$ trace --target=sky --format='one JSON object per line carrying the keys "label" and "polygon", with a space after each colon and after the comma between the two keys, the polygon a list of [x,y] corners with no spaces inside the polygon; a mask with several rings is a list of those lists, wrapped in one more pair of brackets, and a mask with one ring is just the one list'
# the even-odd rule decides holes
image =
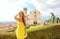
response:
{"label": "sky", "polygon": [[39,12],[40,10],[41,16],[42,18],[46,19],[50,17],[50,13],[52,12],[56,15],[55,16],[60,18],[60,0],[0,0],[0,21],[15,21],[14,16],[17,14],[19,14],[17,13],[25,7],[29,8],[28,9],[28,11],[30,11],[36,8]]}

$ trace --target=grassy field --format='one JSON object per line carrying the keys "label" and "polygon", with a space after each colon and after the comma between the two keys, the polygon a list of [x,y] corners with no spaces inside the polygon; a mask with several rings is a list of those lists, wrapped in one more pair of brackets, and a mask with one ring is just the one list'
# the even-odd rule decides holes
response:
{"label": "grassy field", "polygon": [[[56,25],[56,24],[52,25],[42,26],[31,26],[27,29],[28,37],[25,39],[60,39],[60,24]],[[0,39],[17,39],[15,33],[16,32],[11,31],[13,32],[0,32]]]}
{"label": "grassy field", "polygon": [[[44,26],[44,27],[42,26],[41,27],[40,26],[33,29],[34,28],[28,30],[29,32],[28,32],[28,36],[27,39],[60,39],[60,25],[53,25],[53,26]],[[30,30],[30,31],[29,30]],[[32,30],[32,31],[31,30]]]}

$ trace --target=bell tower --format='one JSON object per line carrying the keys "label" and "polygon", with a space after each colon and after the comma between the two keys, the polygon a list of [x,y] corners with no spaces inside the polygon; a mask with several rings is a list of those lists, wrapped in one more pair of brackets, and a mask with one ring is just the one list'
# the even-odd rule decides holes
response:
{"label": "bell tower", "polygon": [[25,8],[27,7],[23,8],[23,11],[26,17],[27,14],[27,8]]}

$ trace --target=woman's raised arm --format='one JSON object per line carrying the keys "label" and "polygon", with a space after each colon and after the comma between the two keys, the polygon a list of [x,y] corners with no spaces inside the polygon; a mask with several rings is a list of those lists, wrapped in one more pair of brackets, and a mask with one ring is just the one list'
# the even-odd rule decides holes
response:
{"label": "woman's raised arm", "polygon": [[18,13],[14,18],[18,21],[20,20],[19,15]]}

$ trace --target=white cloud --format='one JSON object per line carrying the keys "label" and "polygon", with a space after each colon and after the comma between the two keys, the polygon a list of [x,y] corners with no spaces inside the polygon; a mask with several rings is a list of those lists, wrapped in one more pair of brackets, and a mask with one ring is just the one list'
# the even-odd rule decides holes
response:
{"label": "white cloud", "polygon": [[60,16],[60,8],[56,8],[55,10],[55,14],[58,16]]}
{"label": "white cloud", "polygon": [[[60,4],[60,0],[0,0],[0,21],[2,21],[7,20],[5,21],[9,20],[7,21],[12,20],[14,20],[14,18],[13,18],[15,14],[16,14],[21,10],[22,10],[23,7],[30,7],[26,4],[28,3],[32,3],[36,8],[36,9],[40,11],[42,16],[50,16],[50,12],[55,12],[53,13],[58,14],[59,13],[60,15],[60,8],[53,8],[55,9],[51,8],[50,7],[51,6],[56,7],[53,5],[57,5],[56,6]],[[45,7],[49,5],[50,5],[49,7],[49,9]]]}
{"label": "white cloud", "polygon": [[60,8],[56,8],[55,9],[51,9],[47,10],[51,13],[51,12],[54,13],[55,16],[60,18]]}
{"label": "white cloud", "polygon": [[47,0],[47,3],[50,5],[55,5],[60,4],[60,0]]}
{"label": "white cloud", "polygon": [[43,3],[42,3],[37,0],[32,0],[32,4],[36,7],[36,9],[40,11],[43,6]]}
{"label": "white cloud", "polygon": [[17,1],[13,0],[0,0],[0,21],[9,21],[14,20],[14,15],[18,13],[22,8],[26,6],[27,7],[26,1],[27,2],[29,1],[27,0],[22,0],[24,1],[20,0]]}
{"label": "white cloud", "polygon": [[[46,2],[45,4],[46,0],[42,1],[44,0],[32,0],[33,5],[37,8],[36,9],[40,11],[42,17],[45,16],[50,16],[50,13],[47,11],[43,11],[42,7],[43,9],[46,4]],[[41,2],[40,3],[40,1],[41,1]]]}
{"label": "white cloud", "polygon": [[14,6],[7,1],[9,0],[0,0],[0,21],[6,21],[4,20],[8,21],[9,20],[10,21],[13,17],[15,13],[16,15],[16,9],[17,8],[13,7]]}

